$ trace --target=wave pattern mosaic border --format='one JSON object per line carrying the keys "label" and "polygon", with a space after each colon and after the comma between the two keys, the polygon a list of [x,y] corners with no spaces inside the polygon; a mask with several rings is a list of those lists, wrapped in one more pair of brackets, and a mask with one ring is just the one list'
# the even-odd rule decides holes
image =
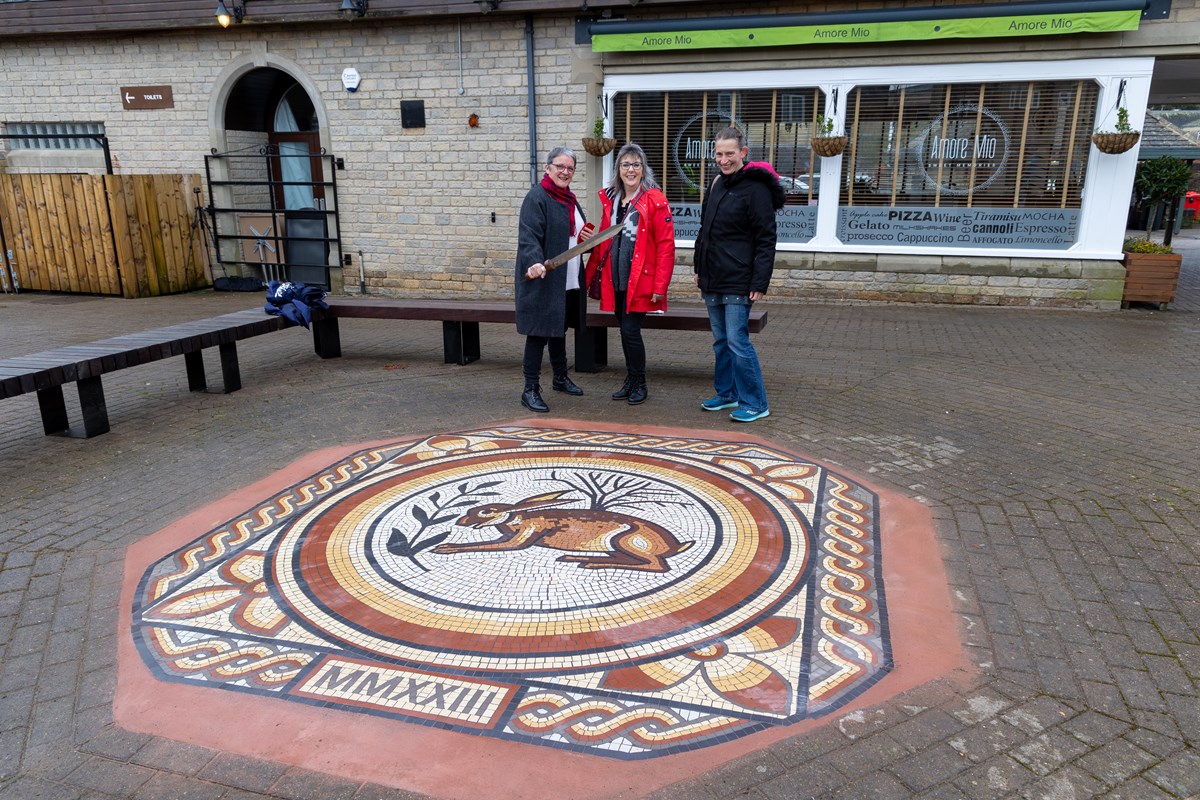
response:
{"label": "wave pattern mosaic border", "polygon": [[384,716],[455,730],[629,760],[694,749],[834,711],[892,669],[881,563],[877,496],[848,478],[762,443],[502,425],[364,449],[259,504],[155,562],[141,577],[133,607],[133,635],[143,659],[157,678]]}

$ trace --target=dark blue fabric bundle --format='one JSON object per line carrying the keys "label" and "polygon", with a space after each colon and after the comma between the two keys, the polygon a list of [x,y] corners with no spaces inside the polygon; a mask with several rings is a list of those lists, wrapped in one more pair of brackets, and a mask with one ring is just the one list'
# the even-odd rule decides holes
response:
{"label": "dark blue fabric bundle", "polygon": [[301,283],[282,282],[271,280],[267,288],[267,299],[263,309],[267,314],[281,316],[295,324],[302,325],[306,328],[310,327],[313,308],[328,309],[328,305],[324,300],[326,293],[322,288]]}

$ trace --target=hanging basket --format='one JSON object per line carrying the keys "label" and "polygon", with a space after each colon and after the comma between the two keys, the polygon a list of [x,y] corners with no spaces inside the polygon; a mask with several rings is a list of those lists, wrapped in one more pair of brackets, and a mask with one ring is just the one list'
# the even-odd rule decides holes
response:
{"label": "hanging basket", "polygon": [[813,150],[818,156],[825,157],[831,157],[839,155],[843,152],[848,143],[848,136],[814,136],[811,140],[811,145]]}
{"label": "hanging basket", "polygon": [[1138,142],[1140,138],[1140,132],[1117,133],[1113,132],[1093,134],[1092,141],[1101,152],[1109,154],[1118,154],[1126,152],[1133,148]]}
{"label": "hanging basket", "polygon": [[617,141],[613,138],[605,138],[583,137],[582,144],[585,150],[591,155],[599,157],[604,156],[611,152],[616,147]]}

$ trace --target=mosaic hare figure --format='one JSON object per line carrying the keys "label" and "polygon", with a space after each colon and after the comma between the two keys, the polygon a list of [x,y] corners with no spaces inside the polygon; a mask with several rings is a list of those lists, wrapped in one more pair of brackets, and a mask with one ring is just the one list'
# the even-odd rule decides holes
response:
{"label": "mosaic hare figure", "polygon": [[576,563],[581,568],[615,568],[663,573],[671,569],[665,560],[692,547],[692,542],[680,542],[671,532],[656,524],[615,512],[593,509],[557,509],[551,508],[571,501],[567,492],[552,492],[529,497],[515,503],[493,503],[472,508],[457,520],[457,525],[474,528],[495,527],[500,534],[498,539],[475,543],[441,544],[431,551],[438,554],[519,550],[534,546],[571,552],[558,558],[559,562]]}

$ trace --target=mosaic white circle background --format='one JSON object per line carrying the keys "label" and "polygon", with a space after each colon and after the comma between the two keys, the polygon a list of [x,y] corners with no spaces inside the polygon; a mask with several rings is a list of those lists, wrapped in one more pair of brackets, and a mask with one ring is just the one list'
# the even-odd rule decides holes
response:
{"label": "mosaic white circle background", "polygon": [[[781,602],[799,580],[807,554],[805,522],[782,496],[745,476],[688,459],[608,449],[597,455],[574,449],[518,453],[457,454],[423,461],[333,495],[296,522],[278,542],[270,558],[275,579],[293,616],[314,632],[376,655],[438,665],[521,672],[599,666],[686,649],[741,627]],[[515,507],[532,497],[559,495],[553,506],[577,530],[592,516],[617,526],[642,524],[648,537],[674,538],[684,549],[665,558],[666,572],[656,573],[621,567],[587,568],[561,559],[580,557],[536,544],[520,549],[442,553],[433,548],[399,558],[386,549],[398,531],[408,545],[439,535],[441,545],[477,545],[502,539],[496,527],[475,528],[457,524],[471,509],[488,506]],[[623,484],[640,487],[621,509],[590,507]],[[462,499],[451,509],[445,508],[456,492]],[[446,522],[429,527],[440,511]],[[593,497],[584,495],[591,477]]]}

